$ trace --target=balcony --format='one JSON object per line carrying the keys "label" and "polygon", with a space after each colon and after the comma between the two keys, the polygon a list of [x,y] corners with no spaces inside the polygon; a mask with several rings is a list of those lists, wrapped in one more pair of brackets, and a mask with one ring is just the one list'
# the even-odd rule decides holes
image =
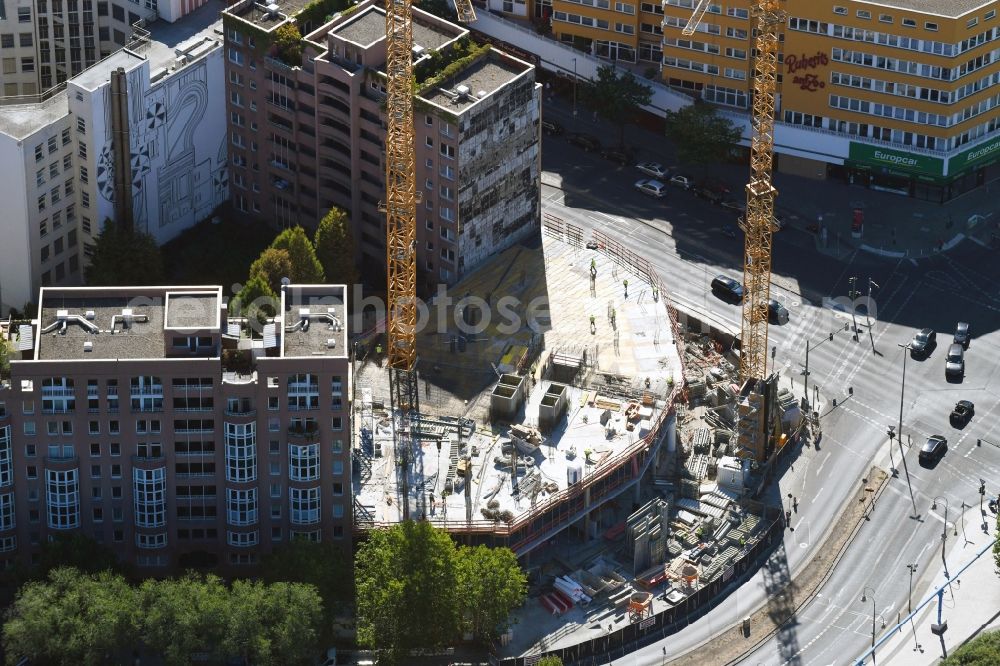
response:
{"label": "balcony", "polygon": [[61,406],[55,406],[41,409],[42,414],[63,414],[72,413],[76,408],[72,406],[63,405]]}
{"label": "balcony", "polygon": [[177,434],[210,434],[214,433],[214,427],[208,428],[200,427],[202,428],[176,428],[174,432]]}
{"label": "balcony", "polygon": [[46,468],[50,466],[50,465],[57,466],[61,469],[68,467],[77,466],[79,459],[77,455],[63,455],[46,455],[44,458]]}
{"label": "balcony", "polygon": [[51,397],[75,397],[75,389],[71,387],[42,387],[42,398]]}
{"label": "balcony", "polygon": [[311,395],[319,395],[319,384],[306,384],[290,383],[287,388],[287,392],[288,396]]}
{"label": "balcony", "polygon": [[319,425],[313,423],[305,425],[298,423],[287,426],[287,436],[290,438],[307,440],[311,439],[314,440],[318,438],[319,432]]}
{"label": "balcony", "polygon": [[148,456],[132,455],[131,460],[133,464],[145,464],[158,463],[163,464],[165,459],[162,454],[157,456]]}
{"label": "balcony", "polygon": [[246,417],[256,417],[257,409],[247,408],[241,408],[243,407],[232,410],[230,409],[225,410],[225,416]]}

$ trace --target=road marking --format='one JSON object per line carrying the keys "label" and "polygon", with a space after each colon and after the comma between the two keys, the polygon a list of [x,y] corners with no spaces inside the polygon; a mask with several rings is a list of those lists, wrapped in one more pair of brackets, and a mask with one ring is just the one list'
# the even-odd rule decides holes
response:
{"label": "road marking", "polygon": [[827,461],[828,461],[832,454],[828,451],[815,473],[816,477],[820,474]]}

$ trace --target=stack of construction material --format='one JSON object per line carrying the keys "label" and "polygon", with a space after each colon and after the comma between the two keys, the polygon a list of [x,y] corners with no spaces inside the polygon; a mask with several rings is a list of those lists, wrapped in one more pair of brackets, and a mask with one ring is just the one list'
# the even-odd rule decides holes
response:
{"label": "stack of construction material", "polygon": [[555,589],[568,597],[575,603],[586,606],[590,603],[591,597],[586,594],[580,584],[576,581],[568,576],[563,576],[555,579],[554,584]]}
{"label": "stack of construction material", "polygon": [[542,606],[549,610],[552,615],[560,615],[573,607],[573,601],[561,592],[557,590],[553,591],[544,595],[539,599]]}

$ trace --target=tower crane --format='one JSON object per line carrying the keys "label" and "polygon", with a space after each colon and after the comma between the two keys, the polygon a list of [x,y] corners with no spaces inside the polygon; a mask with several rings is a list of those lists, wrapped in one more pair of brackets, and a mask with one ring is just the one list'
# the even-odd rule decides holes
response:
{"label": "tower crane", "polygon": [[[393,429],[403,517],[409,519],[408,481],[409,467],[418,446],[416,427],[419,419],[416,340],[416,210],[418,195],[415,185],[415,158],[413,116],[413,69],[412,0],[386,0],[386,60],[387,92],[386,107],[387,129],[385,145],[386,199],[382,207],[386,215],[387,253],[387,359],[390,376],[390,397],[393,415],[398,418]],[[471,0],[455,0],[457,13],[461,21],[476,20]]]}
{"label": "tower crane", "polygon": [[[745,235],[743,276],[744,298],[742,306],[740,377],[744,384],[744,395],[756,409],[751,409],[750,422],[742,430],[749,431],[745,440],[748,450],[759,463],[765,459],[768,439],[766,411],[762,394],[766,389],[763,382],[767,377],[768,335],[768,307],[772,260],[773,231],[778,230],[774,220],[774,204],[777,192],[772,183],[775,99],[777,83],[778,27],[784,20],[784,13],[779,7],[779,0],[753,0],[750,10],[756,21],[754,41],[752,114],[751,175],[746,187],[747,211],[742,227]],[[713,0],[699,0],[690,19],[681,32],[685,35],[693,35]]]}

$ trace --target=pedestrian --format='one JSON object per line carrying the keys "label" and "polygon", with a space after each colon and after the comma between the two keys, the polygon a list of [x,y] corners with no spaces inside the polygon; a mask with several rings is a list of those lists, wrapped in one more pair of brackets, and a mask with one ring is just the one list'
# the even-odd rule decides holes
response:
{"label": "pedestrian", "polygon": [[624,292],[624,296],[626,300],[628,297],[628,280],[624,278],[623,282]]}

